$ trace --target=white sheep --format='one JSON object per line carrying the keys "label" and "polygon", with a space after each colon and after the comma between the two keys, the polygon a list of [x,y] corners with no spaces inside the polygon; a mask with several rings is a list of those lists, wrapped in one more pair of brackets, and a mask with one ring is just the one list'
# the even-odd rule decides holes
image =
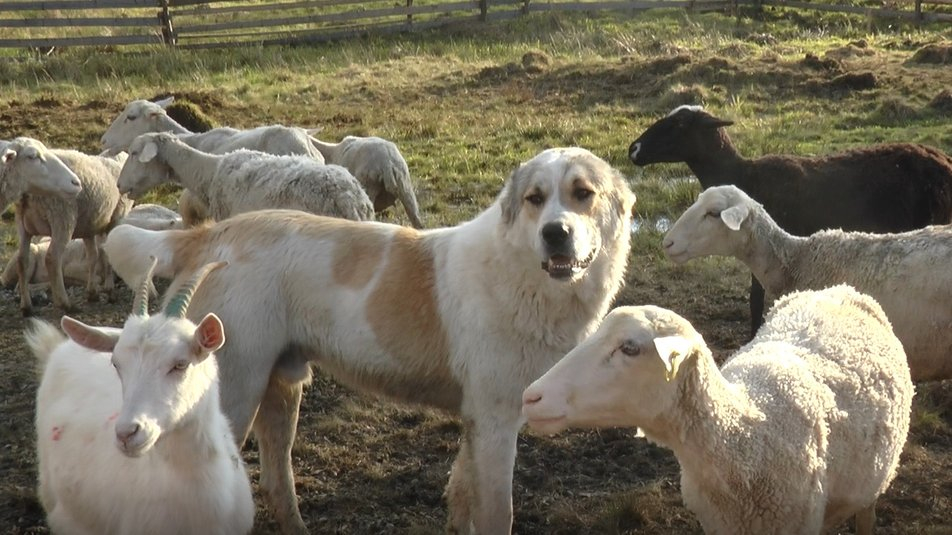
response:
{"label": "white sheep", "polygon": [[[153,230],[179,229],[183,228],[181,215],[163,206],[152,204],[135,205],[127,215],[120,220],[120,224],[128,224],[141,228]],[[69,241],[63,252],[62,260],[64,285],[73,286],[86,284],[88,275],[88,266],[84,241],[80,239],[74,239]],[[46,258],[50,243],[50,237],[42,237],[29,245],[31,253],[25,269],[25,278],[32,286],[32,290],[49,285],[49,273],[46,267]],[[0,278],[3,287],[14,288],[18,280],[17,267],[18,262],[16,254],[8,262]],[[103,276],[113,276],[104,255],[99,255],[102,260],[97,272],[100,282],[104,282]]]}
{"label": "white sheep", "polygon": [[140,136],[129,146],[129,155],[118,181],[120,191],[127,192],[134,198],[173,177],[194,194],[207,207],[212,218],[219,220],[247,211],[269,208],[286,208],[359,221],[373,220],[373,205],[354,177],[344,167],[322,164],[303,156],[277,156],[256,151],[240,150],[223,155],[216,155],[194,149],[170,133],[153,133]]}
{"label": "white sheep", "polygon": [[25,194],[44,194],[58,196],[65,200],[74,199],[82,191],[82,185],[77,175],[52,151],[39,141],[28,137],[21,137],[11,141],[0,141],[0,208],[6,207],[8,203],[17,201]]}
{"label": "white sheep", "polygon": [[410,177],[409,169],[405,160],[393,142],[377,137],[363,137],[347,136],[339,143],[324,142],[312,136],[311,140],[314,145],[323,155],[327,163],[340,165],[348,169],[359,181],[373,203],[375,211],[379,213],[393,205],[398,198],[402,204],[408,217],[415,228],[424,228]]}
{"label": "white sheep", "polygon": [[770,295],[776,297],[795,290],[818,289],[841,283],[849,284],[877,300],[891,321],[896,334],[903,344],[914,381],[952,379],[952,273],[948,268],[952,263],[952,226],[932,226],[909,232],[893,234],[874,234],[834,230],[822,231],[805,238],[792,236],[779,227],[762,206],[734,186],[721,186],[705,190],[670,229],[663,241],[664,250],[672,260],[680,263],[699,256],[726,255],[737,257],[748,266]]}
{"label": "white sheep", "polygon": [[777,302],[753,340],[735,353],[720,371],[702,337],[687,320],[666,309],[650,306],[619,308],[609,313],[597,331],[525,390],[523,410],[532,428],[549,434],[570,427],[638,426],[647,438],[671,449],[680,464],[684,504],[697,515],[706,533],[741,535],[773,533],[818,534],[834,528],[855,514],[857,534],[870,534],[875,523],[875,502],[893,479],[908,432],[913,388],[903,350],[880,306],[871,298],[843,285],[823,290],[789,294]]}
{"label": "white sheep", "polygon": [[[71,238],[81,238],[85,242],[88,273],[87,278],[87,299],[93,299],[98,295],[97,272],[100,264],[97,238],[110,230],[131,208],[133,202],[119,193],[116,182],[125,159],[125,153],[115,156],[94,156],[71,150],[51,150],[82,182],[82,190],[75,198],[67,199],[46,195],[25,194],[16,200],[16,224],[19,242],[17,257],[19,262],[18,275],[21,313],[26,316],[32,314],[32,302],[27,275],[29,270],[32,238],[36,236],[51,236],[51,242],[45,261],[50,280],[54,305],[65,310],[72,309],[65,287],[63,275],[64,252]],[[18,144],[16,139],[6,153]]]}
{"label": "white sheep", "polygon": [[[307,131],[300,128],[277,125],[263,126],[246,130],[240,130],[228,127],[217,128],[201,133],[192,133],[166,114],[165,109],[175,98],[170,97],[159,101],[136,100],[129,103],[102,136],[101,143],[107,153],[126,151],[135,138],[145,133],[171,132],[191,147],[213,154],[225,154],[240,149],[256,150],[276,155],[300,155],[307,156],[321,163],[325,162],[323,155],[312,143]],[[179,199],[180,210],[186,226],[192,226],[209,218],[207,207],[186,190]]]}
{"label": "white sheep", "polygon": [[43,371],[37,397],[36,425],[39,485],[38,494],[53,533],[166,535],[207,533],[229,535],[251,532],[255,512],[250,485],[229,424],[219,405],[217,361],[213,354],[225,341],[222,323],[215,314],[208,314],[197,325],[184,318],[192,292],[218,263],[205,266],[161,314],[149,317],[146,286],[140,288],[131,314],[122,328],[92,327],[64,315],[61,325],[72,340],[65,341],[61,333],[46,322],[35,321],[26,338]]}

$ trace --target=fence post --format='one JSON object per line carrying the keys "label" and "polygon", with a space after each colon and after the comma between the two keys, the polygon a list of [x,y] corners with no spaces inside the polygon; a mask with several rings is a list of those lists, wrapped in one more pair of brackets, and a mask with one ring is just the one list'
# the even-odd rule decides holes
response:
{"label": "fence post", "polygon": [[177,39],[172,24],[171,16],[169,10],[169,0],[158,0],[158,2],[160,9],[158,16],[160,23],[161,31],[164,43],[169,46],[175,46]]}
{"label": "fence post", "polygon": [[522,13],[526,16],[529,12],[530,7],[530,0],[524,0],[522,9]]}
{"label": "fence post", "polygon": [[922,5],[922,0],[915,0],[915,18],[917,27],[921,25],[923,20]]}
{"label": "fence post", "polygon": [[413,0],[406,0],[406,6],[408,10],[406,18],[406,22],[407,26],[411,26],[413,21],[413,15],[410,9],[413,5]]}
{"label": "fence post", "polygon": [[488,0],[479,0],[480,17],[480,21],[484,22],[487,20],[488,12]]}

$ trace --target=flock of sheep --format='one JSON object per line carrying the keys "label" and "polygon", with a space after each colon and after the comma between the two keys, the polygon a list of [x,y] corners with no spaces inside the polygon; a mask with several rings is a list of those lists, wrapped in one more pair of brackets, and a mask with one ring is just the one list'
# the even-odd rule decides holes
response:
{"label": "flock of sheep", "polygon": [[[562,360],[524,390],[521,411],[531,427],[547,433],[573,426],[637,426],[651,439],[672,449],[681,466],[683,499],[709,533],[818,533],[856,515],[857,533],[873,532],[875,500],[891,483],[907,436],[914,381],[952,379],[952,159],[933,148],[909,144],[883,145],[820,158],[769,156],[749,161],[738,154],[723,128],[731,125],[698,107],[681,106],[651,126],[628,149],[634,165],[685,161],[706,189],[664,236],[663,250],[676,263],[707,255],[732,255],[751,267],[752,340],[718,369],[701,335],[675,312],[651,306],[617,308]],[[130,103],[102,137],[104,152],[96,156],[47,148],[29,137],[1,143],[0,200],[15,202],[19,251],[2,276],[4,284],[19,284],[21,312],[31,314],[31,284],[49,281],[55,307],[72,310],[63,280],[85,282],[89,298],[112,288],[113,270],[136,290],[133,311],[123,328],[92,327],[64,316],[63,331],[37,321],[26,337],[43,370],[37,398],[39,497],[55,533],[243,533],[252,529],[255,508],[238,447],[241,430],[231,429],[219,401],[216,352],[226,341],[221,319],[211,312],[195,323],[186,318],[192,294],[221,263],[203,265],[152,317],[147,310],[153,275],[168,276],[165,260],[138,255],[153,232],[188,227],[262,209],[291,209],[364,222],[399,199],[414,227],[423,228],[406,163],[394,144],[384,139],[348,137],[336,144],[319,141],[308,130],[279,126],[191,133],[164,113],[170,101]],[[131,200],[168,181],[184,186],[179,215],[154,205],[134,206]],[[270,497],[277,516],[299,517],[296,500]],[[162,407],[163,422],[141,417],[132,403]],[[149,450],[158,439],[174,445],[162,457]],[[93,493],[70,491],[88,480],[98,485]],[[763,321],[765,292],[777,301]],[[294,476],[262,473],[262,489],[271,488],[265,479]],[[57,424],[68,414],[69,432]]]}

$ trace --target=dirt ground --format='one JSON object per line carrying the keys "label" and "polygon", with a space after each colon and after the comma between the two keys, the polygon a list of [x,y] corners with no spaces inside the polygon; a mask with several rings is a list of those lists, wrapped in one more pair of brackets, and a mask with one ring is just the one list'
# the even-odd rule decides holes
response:
{"label": "dirt ground", "polygon": [[[293,460],[302,512],[313,533],[440,533],[447,513],[441,495],[459,439],[459,422],[440,413],[399,407],[360,396],[320,376],[306,392]],[[701,532],[692,514],[681,505],[677,464],[670,452],[634,437],[634,430],[574,431],[555,437],[520,436],[514,483],[515,533],[526,534],[621,533],[683,534]],[[879,534],[952,534],[952,383],[920,386],[916,402],[913,432],[906,446],[898,476],[877,506]],[[0,474],[0,534],[47,533],[35,492],[33,405],[36,380],[33,361],[25,349],[22,333],[24,326],[14,293],[0,290]],[[748,318],[746,296],[748,273],[735,264],[706,269],[673,268],[662,259],[632,254],[627,284],[617,304],[656,304],[677,310],[693,322],[721,357],[746,341]],[[66,113],[74,121],[102,122],[114,104],[99,102],[53,102],[43,109],[23,102],[0,107],[0,123],[9,131],[45,131]],[[82,303],[81,318],[90,324],[119,325],[130,308],[129,292],[125,288],[116,303]],[[256,533],[271,533],[276,529],[267,512],[258,510]],[[254,442],[246,446],[245,457],[254,482],[259,474]],[[55,322],[60,315],[45,302],[38,308],[38,317]],[[14,250],[8,241],[1,258],[8,259]],[[82,293],[73,289],[72,298],[81,303]],[[95,147],[97,133],[83,142]]]}

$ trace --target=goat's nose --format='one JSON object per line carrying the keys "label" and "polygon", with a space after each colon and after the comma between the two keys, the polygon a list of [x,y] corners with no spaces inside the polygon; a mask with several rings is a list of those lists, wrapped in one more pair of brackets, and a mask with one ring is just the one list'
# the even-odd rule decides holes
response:
{"label": "goat's nose", "polygon": [[524,405],[531,405],[539,402],[542,398],[541,392],[535,391],[534,392],[531,388],[526,390],[523,394],[523,398],[522,400]]}
{"label": "goat's nose", "polygon": [[125,444],[134,436],[139,432],[141,426],[137,423],[131,423],[127,424],[117,425],[115,430],[117,439],[122,443]]}
{"label": "goat's nose", "polygon": [[571,235],[571,230],[565,223],[559,222],[555,222],[553,223],[549,223],[543,226],[541,233],[543,239],[549,246],[557,247],[565,244],[568,239]]}

